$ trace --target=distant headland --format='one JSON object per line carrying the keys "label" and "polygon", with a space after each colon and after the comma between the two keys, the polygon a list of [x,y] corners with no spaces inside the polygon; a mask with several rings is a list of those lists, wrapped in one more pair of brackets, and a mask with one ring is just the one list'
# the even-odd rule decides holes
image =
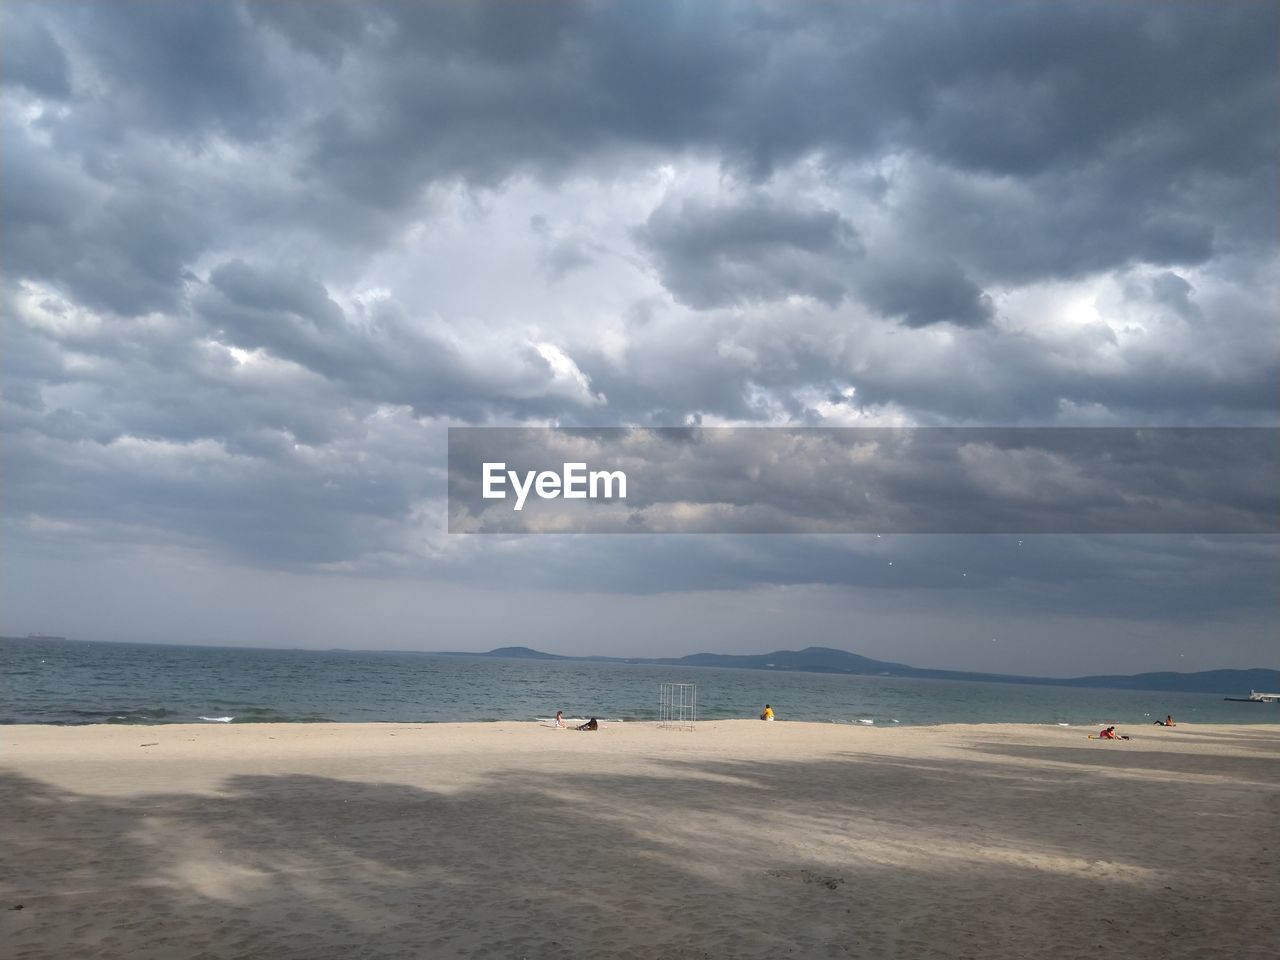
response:
{"label": "distant headland", "polygon": [[[889,661],[881,661],[844,650],[813,646],[798,650],[782,650],[756,655],[697,653],[681,657],[656,658],[564,655],[548,653],[524,646],[506,646],[487,651],[361,650],[339,647],[328,648],[330,653],[398,654],[536,661],[592,662],[699,668],[704,667],[768,671],[1037,685],[1164,692],[1211,693],[1240,697],[1249,692],[1280,690],[1280,670],[1265,668],[1212,670],[1197,672],[1152,672],[1124,675],[1093,675],[1063,678],[926,668]],[[23,640],[60,641],[65,637],[36,633],[22,638],[4,635],[0,640]],[[157,644],[161,646],[218,647],[210,644]]]}
{"label": "distant headland", "polygon": [[1236,693],[1253,689],[1280,689],[1280,671],[1262,668],[1213,670],[1189,673],[1153,672],[1128,675],[1096,675],[1067,678],[1057,678],[921,668],[895,662],[881,661],[834,648],[810,647],[795,651],[784,650],[758,655],[698,653],[676,658],[636,658],[593,656],[575,657],[546,653],[524,646],[508,646],[482,653],[442,652],[438,655],[487,657],[504,659],[584,661],[802,672],[929,679],[1160,691],[1169,692]]}

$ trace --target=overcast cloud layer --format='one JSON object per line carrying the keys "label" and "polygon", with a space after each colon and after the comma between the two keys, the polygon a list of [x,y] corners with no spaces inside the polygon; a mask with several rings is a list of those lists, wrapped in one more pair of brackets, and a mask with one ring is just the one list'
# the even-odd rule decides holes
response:
{"label": "overcast cloud layer", "polygon": [[[946,636],[1015,618],[1086,617],[1079,631],[1127,639],[1115,667],[1166,665],[1159,635],[1206,623],[1198,665],[1265,664],[1280,564],[1275,539],[1054,539],[1016,557],[1001,539],[896,541],[910,558],[887,583],[878,545],[861,538],[683,538],[678,547],[631,538],[487,540],[445,534],[445,428],[449,425],[1276,425],[1280,16],[1274,3],[752,3],[430,4],[10,2],[0,8],[0,313],[3,317],[3,629],[184,640],[182,623],[147,616],[150,582],[250,609],[204,619],[202,637],[222,642],[484,648],[513,639],[473,611],[517,588],[560,597],[547,608],[607,610],[610,596],[650,630],[652,652],[761,649],[818,642],[957,666]],[[280,614],[284,596],[246,589],[250,577],[296,577],[289,604],[320,596],[368,605],[370,584],[394,585],[396,612],[372,637]],[[720,604],[751,608],[765,592],[802,588],[835,599],[803,599],[805,629],[742,634]],[[1062,625],[1007,662],[1011,670],[1072,669],[1047,649],[1075,635]],[[959,551],[982,573],[961,597],[937,577]],[[584,626],[552,643],[564,652],[599,647]],[[131,597],[103,621],[99,582]],[[856,628],[860,610],[879,624],[873,637]],[[669,627],[677,605],[689,629]]]}

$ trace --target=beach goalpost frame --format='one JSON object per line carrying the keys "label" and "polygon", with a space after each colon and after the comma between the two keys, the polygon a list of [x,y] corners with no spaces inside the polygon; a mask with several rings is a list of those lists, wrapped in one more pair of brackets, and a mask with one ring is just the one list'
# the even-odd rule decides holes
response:
{"label": "beach goalpost frame", "polygon": [[696,684],[688,683],[662,682],[659,686],[659,727],[693,731],[696,720]]}

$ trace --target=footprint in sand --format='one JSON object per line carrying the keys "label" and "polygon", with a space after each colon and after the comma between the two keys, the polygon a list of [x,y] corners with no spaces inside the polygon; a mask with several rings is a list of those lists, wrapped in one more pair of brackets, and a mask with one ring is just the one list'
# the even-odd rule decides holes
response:
{"label": "footprint in sand", "polygon": [[834,890],[845,883],[844,878],[819,874],[806,869],[802,869],[798,871],[776,870],[768,871],[768,875],[777,879],[788,880],[799,880],[807,884],[819,884],[829,889]]}

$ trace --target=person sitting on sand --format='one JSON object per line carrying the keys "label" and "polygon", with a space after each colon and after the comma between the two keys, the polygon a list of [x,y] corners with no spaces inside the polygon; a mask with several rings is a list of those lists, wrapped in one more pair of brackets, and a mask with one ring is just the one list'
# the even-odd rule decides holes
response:
{"label": "person sitting on sand", "polygon": [[1165,721],[1155,721],[1155,725],[1158,725],[1167,727],[1171,727],[1176,725],[1171,715],[1168,715]]}
{"label": "person sitting on sand", "polygon": [[1110,726],[1100,731],[1099,738],[1102,739],[1118,739],[1114,726]]}
{"label": "person sitting on sand", "polygon": [[577,731],[599,731],[599,724],[597,718],[593,717],[591,719],[575,728]]}
{"label": "person sitting on sand", "polygon": [[762,713],[759,719],[770,721],[774,720],[774,712],[769,704],[766,704]]}
{"label": "person sitting on sand", "polygon": [[565,725],[563,717],[563,710],[557,710],[554,720],[554,728],[565,728]]}

